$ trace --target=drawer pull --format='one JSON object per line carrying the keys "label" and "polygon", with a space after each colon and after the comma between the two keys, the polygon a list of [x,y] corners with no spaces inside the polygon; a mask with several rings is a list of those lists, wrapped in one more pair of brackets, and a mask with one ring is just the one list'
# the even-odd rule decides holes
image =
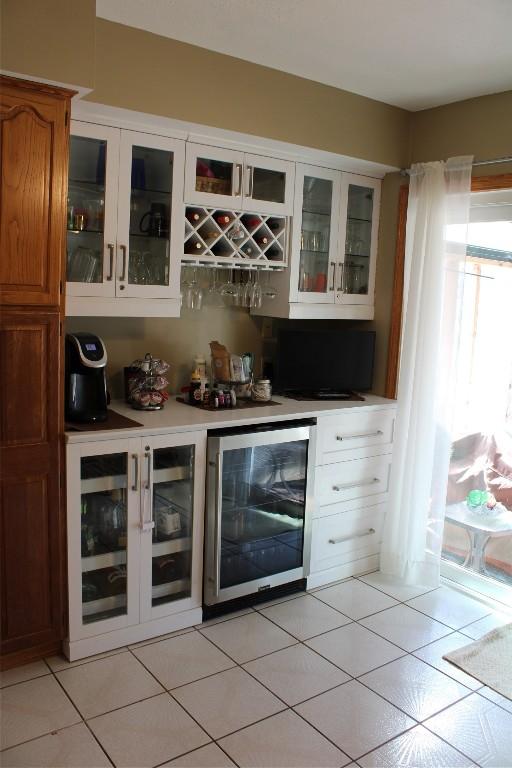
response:
{"label": "drawer pull", "polygon": [[344,436],[340,435],[336,435],[336,440],[339,441],[349,440],[362,438],[373,437],[377,437],[384,434],[382,430],[378,430],[374,432],[361,433],[352,435],[346,435]]}
{"label": "drawer pull", "polygon": [[375,533],[375,528],[370,528],[364,531],[347,536],[338,537],[334,538],[330,538],[328,541],[329,544],[337,544],[345,542],[353,539],[365,537],[371,535]]}
{"label": "drawer pull", "polygon": [[358,482],[346,484],[338,484],[333,486],[332,489],[333,491],[338,492],[350,489],[369,485],[373,485],[380,482],[379,478],[374,477],[370,479],[364,480]]}

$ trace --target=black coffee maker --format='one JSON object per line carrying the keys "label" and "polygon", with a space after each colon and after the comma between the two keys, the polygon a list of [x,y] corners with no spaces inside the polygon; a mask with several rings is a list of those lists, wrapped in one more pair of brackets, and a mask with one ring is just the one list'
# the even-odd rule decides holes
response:
{"label": "black coffee maker", "polygon": [[66,335],[65,348],[65,417],[67,421],[84,423],[101,422],[107,420],[107,404],[106,371],[107,356],[104,344],[100,338],[92,334],[80,332]]}

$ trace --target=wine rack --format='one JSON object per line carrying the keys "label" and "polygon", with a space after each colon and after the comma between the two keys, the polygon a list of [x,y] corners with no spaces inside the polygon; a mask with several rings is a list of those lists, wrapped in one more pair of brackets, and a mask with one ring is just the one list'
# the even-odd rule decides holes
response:
{"label": "wine rack", "polygon": [[211,264],[265,269],[278,269],[287,266],[288,218],[283,216],[254,214],[245,212],[195,206],[187,206],[185,216],[183,264]]}

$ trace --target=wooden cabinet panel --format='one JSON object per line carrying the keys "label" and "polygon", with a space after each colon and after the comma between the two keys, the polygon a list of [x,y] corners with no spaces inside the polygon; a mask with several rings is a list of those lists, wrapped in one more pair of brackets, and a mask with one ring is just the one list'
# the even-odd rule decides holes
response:
{"label": "wooden cabinet panel", "polygon": [[24,309],[4,309],[0,324],[0,363],[2,374],[2,394],[0,400],[0,529],[2,654],[56,641],[62,636],[63,527],[60,502],[61,454],[60,435],[62,430],[60,356],[61,352],[60,317],[58,311],[40,312]]}
{"label": "wooden cabinet panel", "polygon": [[67,185],[67,162],[69,94],[56,89],[43,88],[7,78],[0,78],[0,131],[2,166],[0,181],[1,210],[0,215],[0,286],[3,304],[59,306],[63,264]]}

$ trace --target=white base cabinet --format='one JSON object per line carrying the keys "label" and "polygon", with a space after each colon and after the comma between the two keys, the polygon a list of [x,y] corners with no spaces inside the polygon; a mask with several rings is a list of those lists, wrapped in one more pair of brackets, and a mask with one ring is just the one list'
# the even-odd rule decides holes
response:
{"label": "white base cabinet", "polygon": [[206,453],[206,431],[127,439],[103,440],[67,445],[68,580],[69,584],[69,638],[65,645],[66,654],[72,660],[197,624],[201,622],[204,488]]}
{"label": "white base cabinet", "polygon": [[351,576],[378,569],[381,537],[388,496],[395,409],[377,410],[369,409],[355,413],[348,412],[334,416],[320,416],[317,421],[317,444],[315,482],[315,499],[312,526],[310,573],[307,580],[308,590]]}

